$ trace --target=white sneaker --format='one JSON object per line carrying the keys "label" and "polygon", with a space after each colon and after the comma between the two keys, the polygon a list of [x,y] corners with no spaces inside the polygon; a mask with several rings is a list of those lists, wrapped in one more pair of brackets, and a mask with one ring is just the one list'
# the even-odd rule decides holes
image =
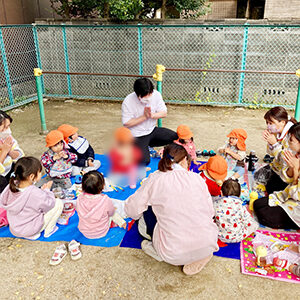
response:
{"label": "white sneaker", "polygon": [[152,242],[151,242],[147,240],[143,240],[141,244],[142,249],[146,254],[150,256],[156,260],[160,262],[163,261],[162,259],[157,253],[153,246]]}
{"label": "white sneaker", "polygon": [[149,240],[151,240],[151,236],[147,234],[147,229],[145,221],[143,216],[139,219],[138,224],[138,230],[141,235],[145,238]]}

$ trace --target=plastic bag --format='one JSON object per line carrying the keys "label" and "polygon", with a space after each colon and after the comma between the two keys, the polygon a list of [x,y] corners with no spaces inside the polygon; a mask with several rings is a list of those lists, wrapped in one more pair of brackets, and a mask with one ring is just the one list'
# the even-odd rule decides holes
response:
{"label": "plastic bag", "polygon": [[254,178],[255,182],[258,182],[262,184],[266,185],[270,178],[272,174],[272,170],[269,164],[267,165],[265,165],[256,170],[254,174]]}

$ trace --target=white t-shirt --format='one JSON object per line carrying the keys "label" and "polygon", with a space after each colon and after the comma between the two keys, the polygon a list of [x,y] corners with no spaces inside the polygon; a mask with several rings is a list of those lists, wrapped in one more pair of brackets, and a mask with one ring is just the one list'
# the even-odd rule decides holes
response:
{"label": "white t-shirt", "polygon": [[[151,113],[155,113],[163,111],[167,111],[167,108],[163,100],[161,94],[157,90],[153,90],[152,96],[149,99],[149,103],[146,105],[142,103],[138,98],[135,92],[128,95],[124,100],[122,104],[122,122],[123,124],[127,123],[130,119],[141,117],[144,113],[144,108],[147,106],[151,107]],[[151,133],[154,129],[156,125],[157,120],[149,118],[143,122],[137,125],[130,128],[131,131],[134,137],[138,137],[147,135]]]}

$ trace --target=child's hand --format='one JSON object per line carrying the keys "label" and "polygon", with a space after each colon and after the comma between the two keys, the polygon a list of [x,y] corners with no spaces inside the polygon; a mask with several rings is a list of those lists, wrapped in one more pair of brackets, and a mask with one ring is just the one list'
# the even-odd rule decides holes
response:
{"label": "child's hand", "polygon": [[88,166],[90,167],[94,167],[94,164],[92,160],[90,158],[88,161]]}
{"label": "child's hand", "polygon": [[224,153],[227,154],[231,154],[231,151],[229,147],[228,147],[224,149]]}
{"label": "child's hand", "polygon": [[60,159],[61,158],[59,154],[55,154],[53,157],[54,162],[55,161]]}
{"label": "child's hand", "polygon": [[65,151],[61,151],[59,154],[60,157],[66,159],[68,158],[68,156],[66,152]]}
{"label": "child's hand", "polygon": [[221,154],[225,154],[225,149],[221,148],[221,150],[220,148],[218,152]]}
{"label": "child's hand", "polygon": [[40,188],[44,190],[45,189],[49,189],[50,190],[53,184],[53,181],[50,181],[44,184],[42,184],[44,185]]}
{"label": "child's hand", "polygon": [[277,141],[276,137],[267,130],[265,130],[264,132],[263,130],[263,135],[262,135],[264,140],[269,144],[272,145],[274,145]]}

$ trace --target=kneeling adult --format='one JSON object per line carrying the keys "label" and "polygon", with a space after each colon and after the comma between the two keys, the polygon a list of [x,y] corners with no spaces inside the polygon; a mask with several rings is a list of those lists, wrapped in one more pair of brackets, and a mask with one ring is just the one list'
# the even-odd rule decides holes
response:
{"label": "kneeling adult", "polygon": [[156,127],[156,121],[167,116],[167,108],[160,93],[154,89],[152,82],[146,78],[140,78],[135,81],[134,86],[134,92],[128,95],[124,100],[122,106],[122,121],[124,126],[129,128],[136,140],[136,143],[142,151],[142,162],[147,165],[150,161],[150,155],[148,147],[163,146],[171,143],[178,138],[177,133],[167,128]]}
{"label": "kneeling adult", "polygon": [[125,205],[125,211],[128,216],[134,219],[138,219],[142,217],[144,212],[144,217],[147,228],[147,233],[152,237],[152,242],[145,240],[142,243],[142,248],[147,254],[160,261],[164,261],[173,265],[184,265],[183,272],[190,275],[200,272],[201,270],[211,258],[213,252],[218,250],[217,242],[218,236],[218,230],[216,225],[213,220],[214,212],[211,196],[203,179],[197,174],[189,171],[190,158],[184,147],[174,143],[165,147],[161,161],[159,163],[159,170],[151,174],[133,196],[129,197]]}

